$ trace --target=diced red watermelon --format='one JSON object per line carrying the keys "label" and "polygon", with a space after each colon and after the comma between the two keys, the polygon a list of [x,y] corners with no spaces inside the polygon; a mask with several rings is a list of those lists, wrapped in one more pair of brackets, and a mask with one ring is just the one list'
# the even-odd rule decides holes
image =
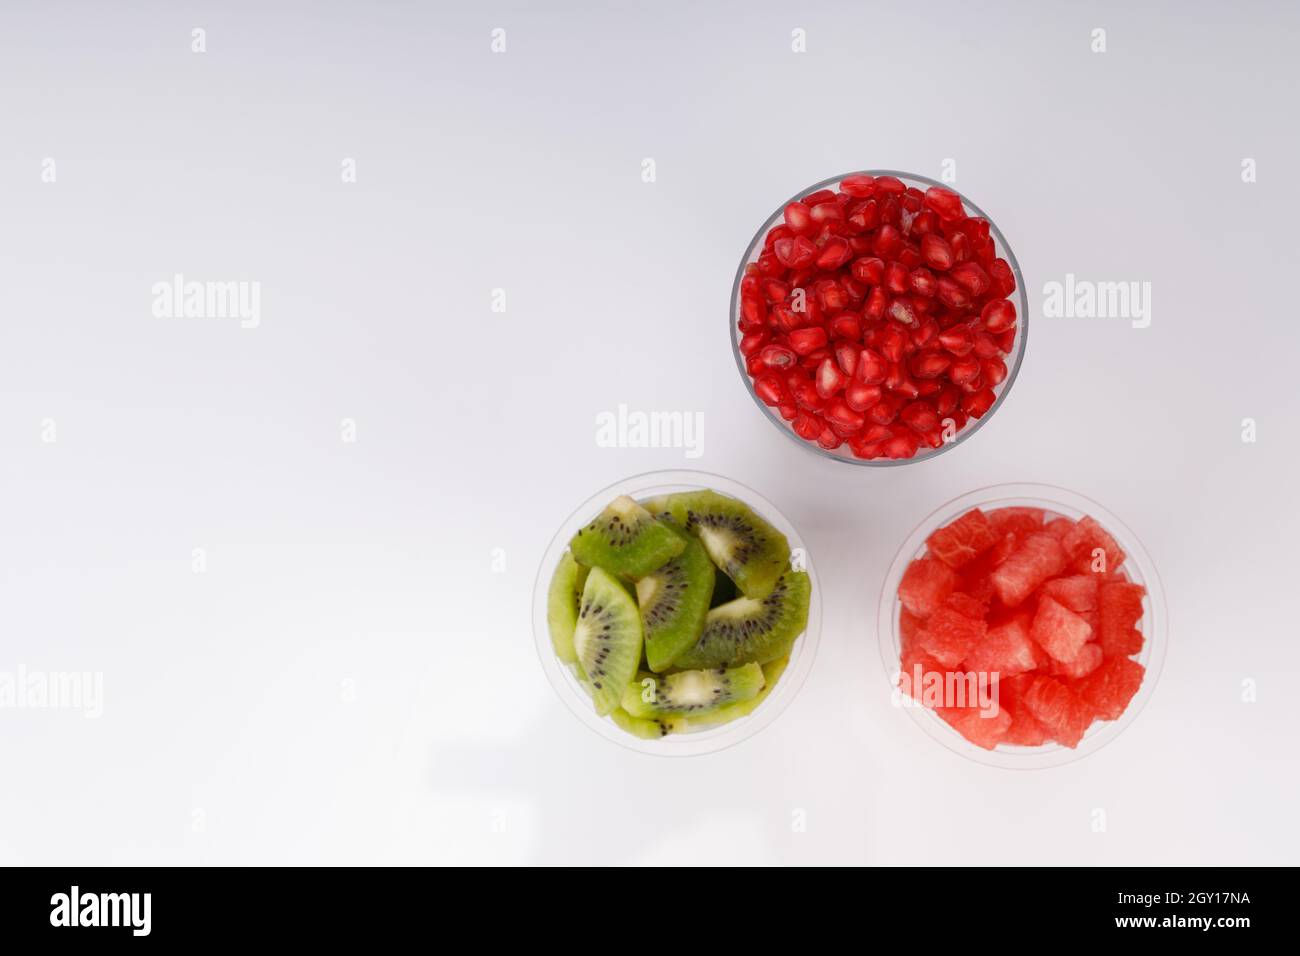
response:
{"label": "diced red watermelon", "polygon": [[968,671],[990,675],[995,673],[1004,678],[1031,671],[1037,668],[1038,662],[1033,643],[1023,624],[1016,619],[988,630],[984,638],[975,644],[966,656],[963,666]]}
{"label": "diced red watermelon", "polygon": [[1092,709],[1070,687],[1055,678],[1037,675],[1024,698],[1026,706],[1032,715],[1056,741],[1070,748],[1076,747],[1093,720]]}
{"label": "diced red watermelon", "polygon": [[1122,714],[1140,687],[1145,673],[1143,665],[1126,657],[1114,657],[1107,660],[1091,673],[1080,680],[1075,686],[1075,691],[1096,717],[1105,720],[1115,720]]}
{"label": "diced red watermelon", "polygon": [[927,542],[930,554],[954,569],[959,569],[997,544],[999,539],[986,516],[980,509],[976,508],[965,513],[953,522],[931,534]]}
{"label": "diced red watermelon", "polygon": [[917,645],[916,636],[922,624],[922,620],[905,609],[900,610],[899,625],[899,630],[901,650],[901,656],[906,657],[913,653]]}
{"label": "diced red watermelon", "polygon": [[[919,649],[919,647],[910,655],[904,655],[900,662],[899,688],[914,699],[920,700],[927,674],[938,673],[941,680],[947,674],[942,665]],[[920,676],[918,680],[916,667],[920,666]]]}
{"label": "diced red watermelon", "polygon": [[1003,738],[1002,743],[1028,747],[1041,746],[1050,739],[1046,730],[1030,712],[1024,698],[1037,675],[1028,673],[1021,675],[1002,679],[998,684],[999,706],[1012,717],[1011,726]]}
{"label": "diced red watermelon", "polygon": [[974,707],[949,707],[935,708],[935,712],[969,741],[987,750],[992,750],[1003,740],[1012,723],[1012,716],[1000,707],[995,715],[990,715],[975,705]]}
{"label": "diced red watermelon", "polygon": [[918,637],[919,646],[928,654],[948,668],[954,668],[963,660],[971,647],[984,638],[987,629],[983,618],[971,618],[947,604],[935,611],[927,620]]}
{"label": "diced red watermelon", "polygon": [[1098,643],[1090,641],[1082,647],[1071,661],[1065,662],[1055,661],[1051,671],[1053,675],[1077,679],[1081,678],[1089,674],[1102,664],[1104,655],[1101,647]]}
{"label": "diced red watermelon", "polygon": [[991,580],[996,592],[1006,606],[1011,607],[1018,605],[1031,595],[1038,586],[1050,578],[1057,576],[1066,566],[1067,556],[1060,542],[1050,534],[1039,532],[1026,536],[1018,548],[992,573]]}
{"label": "diced red watermelon", "polygon": [[988,616],[988,605],[986,601],[960,591],[954,591],[944,603],[967,617],[982,620]]}
{"label": "diced red watermelon", "polygon": [[1056,661],[1066,663],[1072,662],[1092,635],[1092,629],[1086,620],[1050,596],[1043,596],[1039,601],[1031,629],[1031,637]]}
{"label": "diced red watermelon", "polygon": [[1081,573],[1111,573],[1117,570],[1125,559],[1125,554],[1113,537],[1092,518],[1085,515],[1063,539],[1062,543],[1070,557],[1075,568]]}
{"label": "diced red watermelon", "polygon": [[1049,580],[1042,585],[1039,595],[1050,596],[1071,610],[1084,616],[1098,608],[1098,577],[1083,574]]}
{"label": "diced red watermelon", "polygon": [[987,516],[993,531],[999,536],[1013,533],[1020,537],[1043,530],[1044,514],[1042,509],[1023,507],[1007,507],[988,512]]}
{"label": "diced red watermelon", "polygon": [[926,555],[913,561],[904,574],[899,586],[899,598],[904,608],[921,618],[927,618],[943,603],[952,592],[957,581],[957,576],[947,565]]}
{"label": "diced red watermelon", "polygon": [[1070,533],[1075,526],[1075,522],[1063,517],[1059,517],[1047,522],[1044,529],[1047,532],[1058,538],[1058,540],[1063,539]]}
{"label": "diced red watermelon", "polygon": [[1143,614],[1143,599],[1146,593],[1144,586],[1125,581],[1108,581],[1100,583],[1099,592],[1100,634],[1099,640],[1107,658],[1127,657],[1141,652],[1144,641],[1143,634],[1134,627]]}

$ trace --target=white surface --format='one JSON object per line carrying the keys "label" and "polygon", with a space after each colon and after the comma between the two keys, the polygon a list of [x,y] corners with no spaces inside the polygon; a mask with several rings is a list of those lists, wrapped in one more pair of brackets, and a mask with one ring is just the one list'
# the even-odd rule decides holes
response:
{"label": "white surface", "polygon": [[[0,668],[102,671],[104,714],[0,709],[2,863],[448,862],[1295,863],[1297,649],[1295,299],[1295,8],[1184,4],[1158,11],[1025,4],[1009,14],[952,2],[920,5],[746,4],[590,12],[576,6],[433,9],[420,5],[147,5],[129,13],[91,5],[7,5],[0,14],[0,300],[5,318],[0,346]],[[761,418],[738,380],[723,330],[735,264],[755,227],[779,199],[827,175],[873,165],[935,174],[953,157],[959,186],[1007,232],[1040,309],[1042,283],[1065,277],[1152,282],[1153,325],[1138,331],[1122,320],[1034,320],[1022,375],[997,419],[960,449],[912,468],[864,471],[803,455]],[[1170,650],[1158,691],[1138,721],[1102,752],[1052,772],[1005,772],[955,757],[890,706],[873,627],[877,587],[899,542],[932,507],[979,485],[1025,479],[1061,484],[1104,502],[1141,536],[1163,575],[1171,614]],[[535,656],[528,608],[536,564],[557,523],[594,490],[633,473],[677,466],[726,473],[771,498],[809,540],[822,578],[825,621],[819,658],[798,700],[763,734],[718,755],[666,762],[615,747],[575,721],[550,689]],[[173,275],[262,282],[262,325],[152,317],[151,285]],[[705,454],[596,447],[595,416],[618,406],[705,413]],[[489,53],[491,28],[507,28],[507,54]],[[1091,28],[1107,29],[1108,53],[1089,52]],[[340,183],[342,158],[356,157],[359,182]],[[190,53],[191,28],[206,28],[208,53]],[[1242,157],[1258,160],[1259,182],[1241,183]],[[1241,443],[1242,418],[1258,419],[1258,443]],[[340,442],[340,419],[356,419],[356,444]],[[791,53],[791,29],[807,30],[808,52]],[[508,312],[489,311],[494,287],[507,289]],[[57,183],[40,182],[43,158],[57,160]],[[640,181],[642,158],[657,160],[657,182]],[[1243,679],[1257,681],[1258,703],[1241,703]],[[191,549],[202,547],[209,571],[191,573]],[[43,419],[56,421],[57,443],[41,442]]]}

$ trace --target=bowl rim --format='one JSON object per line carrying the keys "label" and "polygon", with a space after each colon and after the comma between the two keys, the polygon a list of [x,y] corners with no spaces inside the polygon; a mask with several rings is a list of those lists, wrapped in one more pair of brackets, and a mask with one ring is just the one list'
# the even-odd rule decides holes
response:
{"label": "bowl rim", "polygon": [[[785,514],[768,498],[743,483],[719,474],[691,469],[668,469],[644,472],[624,478],[593,493],[561,523],[542,554],[534,584],[532,606],[534,641],[542,671],[560,699],[579,721],[607,740],[636,752],[664,758],[682,758],[717,753],[748,740],[775,722],[798,697],[814,664],[821,638],[822,618],[820,583],[807,540]],[[569,668],[554,653],[547,623],[547,601],[551,576],[574,531],[620,494],[642,497],[672,489],[712,489],[742,501],[783,532],[790,541],[792,552],[798,548],[810,585],[809,615],[805,631],[797,638],[790,664],[769,697],[750,714],[727,723],[688,734],[672,735],[656,740],[644,740],[622,730],[610,718],[599,716]]]}
{"label": "bowl rim", "polygon": [[[871,467],[903,466],[933,459],[962,443],[992,419],[1013,387],[1027,351],[1029,318],[1027,290],[1019,262],[1005,236],[991,217],[952,185],[915,173],[899,170],[868,170],[855,170],[825,179],[802,190],[783,202],[764,222],[746,247],[734,277],[729,314],[729,340],[738,371],[750,397],[768,420],[800,447],[818,457],[852,465]],[[740,287],[747,265],[755,259],[755,253],[788,204],[817,191],[840,183],[851,175],[887,176],[950,190],[960,197],[965,208],[988,221],[997,247],[1005,256],[1015,278],[1019,312],[1014,356],[1006,378],[998,387],[994,402],[983,416],[968,425],[950,441],[934,449],[918,447],[918,453],[907,459],[860,459],[850,454],[841,455],[800,438],[786,421],[759,399],[739,348],[738,320],[740,303]]]}
{"label": "bowl rim", "polygon": [[[922,730],[949,750],[981,764],[1017,771],[1043,770],[1070,764],[1099,752],[1132,725],[1155,694],[1168,652],[1168,611],[1164,589],[1156,566],[1144,544],[1126,523],[1096,500],[1061,486],[1035,482],[1014,482],[984,486],[950,499],[927,514],[902,542],[882,581],[877,618],[877,634],[886,682],[896,707],[907,712]],[[1026,500],[1068,516],[1071,511],[1091,515],[1126,548],[1125,566],[1148,591],[1144,599],[1144,649],[1137,659],[1147,669],[1141,687],[1117,721],[1094,721],[1076,749],[1053,743],[1044,747],[984,750],[967,740],[926,706],[897,701],[898,689],[893,682],[899,666],[899,651],[897,585],[906,566],[921,552],[930,533],[973,508],[994,504],[998,507],[1017,507]]]}

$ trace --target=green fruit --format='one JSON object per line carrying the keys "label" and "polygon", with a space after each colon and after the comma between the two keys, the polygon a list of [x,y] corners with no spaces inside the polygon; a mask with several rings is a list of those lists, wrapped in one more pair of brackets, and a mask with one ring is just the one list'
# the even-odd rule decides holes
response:
{"label": "green fruit", "polygon": [[680,553],[685,547],[685,541],[668,526],[652,517],[650,513],[630,497],[619,496],[587,526],[579,530],[570,543],[570,550],[579,562],[590,567],[600,567],[613,574],[635,579],[646,575]]}
{"label": "green fruit", "polygon": [[732,703],[751,700],[763,689],[764,679],[762,668],[757,664],[748,664],[731,670],[686,670],[663,676],[642,673],[636,682],[627,685],[622,695],[621,703],[624,710],[634,717],[643,718],[685,716],[712,712]]}
{"label": "green fruit", "polygon": [[726,705],[711,713],[704,713],[676,719],[671,726],[671,731],[680,733],[693,731],[720,725],[750,714],[769,696],[789,663],[787,656],[763,665],[764,685],[761,691],[753,698]]}
{"label": "green fruit", "polygon": [[676,666],[683,668],[713,668],[731,666],[749,662],[767,663],[788,655],[794,641],[806,628],[811,585],[806,572],[789,571],[779,579],[770,594],[761,599],[742,597],[708,611],[702,636],[697,644],[677,659]]}
{"label": "green fruit", "polygon": [[710,607],[716,607],[732,600],[738,596],[739,592],[734,582],[723,572],[715,569],[715,580]]}
{"label": "green fruit", "polygon": [[642,631],[639,611],[635,602],[620,581],[598,567],[592,569],[587,578],[580,603],[573,641],[578,665],[587,677],[586,687],[592,696],[598,713],[606,716],[617,706],[624,687],[635,675],[642,654]]}
{"label": "green fruit", "polygon": [[710,490],[674,494],[653,501],[658,511],[684,517],[684,529],[700,538],[713,561],[747,597],[762,598],[769,593],[788,565],[791,556],[788,542],[784,535],[740,501]]}
{"label": "green fruit", "polygon": [[711,600],[715,576],[714,567],[699,540],[683,535],[686,542],[684,550],[662,566],[636,582],[636,592],[641,614],[647,663],[651,670],[661,672],[671,666],[675,659],[699,640]]}
{"label": "green fruit", "polygon": [[670,733],[672,729],[668,722],[656,719],[634,717],[620,708],[614,710],[610,715],[616,725],[628,733],[643,739],[658,739]]}
{"label": "green fruit", "polygon": [[555,571],[548,592],[548,625],[555,652],[558,658],[565,663],[575,663],[577,659],[573,642],[579,606],[579,602],[589,569],[577,563],[571,554],[566,551]]}

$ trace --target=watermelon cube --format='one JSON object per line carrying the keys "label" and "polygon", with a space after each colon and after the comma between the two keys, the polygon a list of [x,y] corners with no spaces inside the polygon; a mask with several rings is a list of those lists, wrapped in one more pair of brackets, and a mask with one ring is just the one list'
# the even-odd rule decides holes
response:
{"label": "watermelon cube", "polygon": [[1056,537],[1060,540],[1065,538],[1075,527],[1075,522],[1063,517],[1059,517],[1047,522],[1044,530]]}
{"label": "watermelon cube", "polygon": [[1092,629],[1086,620],[1050,596],[1043,596],[1039,601],[1031,629],[1031,637],[1056,661],[1066,663],[1072,662],[1092,635]]}
{"label": "watermelon cube", "polygon": [[1040,675],[1036,675],[1025,696],[1025,704],[1031,714],[1055,740],[1071,749],[1077,746],[1093,719],[1092,709],[1069,687],[1056,678]]}
{"label": "watermelon cube", "polygon": [[1053,598],[1071,610],[1084,616],[1098,608],[1098,577],[1091,575],[1081,574],[1050,580],[1043,584],[1039,593]]}
{"label": "watermelon cube", "polygon": [[964,514],[956,520],[932,533],[927,541],[929,553],[954,569],[959,569],[997,544],[1000,536],[995,534],[987,517],[980,509],[976,508]]}
{"label": "watermelon cube", "polygon": [[1080,699],[1089,707],[1092,714],[1103,720],[1114,720],[1120,716],[1140,687],[1145,673],[1143,665],[1126,657],[1114,657],[1102,663],[1100,667],[1080,680],[1075,686],[1075,690]]}
{"label": "watermelon cube", "polygon": [[1043,530],[1044,516],[1042,509],[1023,507],[1007,507],[988,512],[987,517],[994,533],[1001,537],[1011,532],[1021,539],[1029,534]]}
{"label": "watermelon cube", "polygon": [[944,602],[954,589],[957,579],[956,574],[946,564],[927,556],[913,561],[905,572],[899,586],[899,598],[904,608],[920,618],[927,618]]}
{"label": "watermelon cube", "polygon": [[1013,620],[988,630],[984,638],[975,644],[965,657],[964,666],[966,670],[982,674],[998,674],[1002,679],[1037,669],[1038,663],[1034,645],[1024,625],[1018,620]]}
{"label": "watermelon cube", "polygon": [[900,664],[899,686],[902,692],[920,702],[925,684],[930,674],[936,674],[941,682],[946,678],[946,671],[940,664],[917,647],[912,654],[903,654]]}
{"label": "watermelon cube", "polygon": [[935,708],[935,712],[970,742],[984,749],[993,750],[1004,738],[1012,723],[1011,715],[999,707],[995,715],[988,713],[976,706],[971,707],[949,707]]}
{"label": "watermelon cube", "polygon": [[1061,540],[1075,568],[1081,573],[1092,573],[1107,574],[1116,571],[1125,559],[1125,554],[1111,535],[1091,517],[1086,516]]}
{"label": "watermelon cube", "polygon": [[1102,664],[1104,656],[1101,646],[1096,642],[1091,641],[1082,646],[1072,661],[1066,662],[1054,661],[1050,672],[1055,676],[1062,676],[1074,679],[1079,679],[1089,674]]}
{"label": "watermelon cube", "polygon": [[922,625],[921,619],[902,608],[899,618],[899,630],[901,649],[901,656],[906,657],[913,653],[917,647],[916,637]]}
{"label": "watermelon cube", "polygon": [[1060,542],[1050,534],[1038,532],[1027,536],[999,567],[994,570],[991,576],[992,586],[1005,606],[1014,607],[1024,601],[1043,582],[1060,574],[1066,566],[1068,558]]}
{"label": "watermelon cube", "polygon": [[918,637],[920,648],[947,668],[954,668],[964,659],[971,648],[984,638],[987,630],[984,620],[968,616],[951,606],[945,604],[930,615]]}
{"label": "watermelon cube", "polygon": [[1107,658],[1131,656],[1141,651],[1144,641],[1143,634],[1134,627],[1143,615],[1143,599],[1146,593],[1145,587],[1126,581],[1103,581],[1099,588],[1100,643]]}
{"label": "watermelon cube", "polygon": [[1032,672],[1001,680],[998,684],[999,705],[1011,718],[1012,722],[1002,741],[1006,744],[1030,747],[1040,746],[1048,742],[1049,736],[1046,730],[1031,713],[1025,701],[1025,696],[1036,677]]}

